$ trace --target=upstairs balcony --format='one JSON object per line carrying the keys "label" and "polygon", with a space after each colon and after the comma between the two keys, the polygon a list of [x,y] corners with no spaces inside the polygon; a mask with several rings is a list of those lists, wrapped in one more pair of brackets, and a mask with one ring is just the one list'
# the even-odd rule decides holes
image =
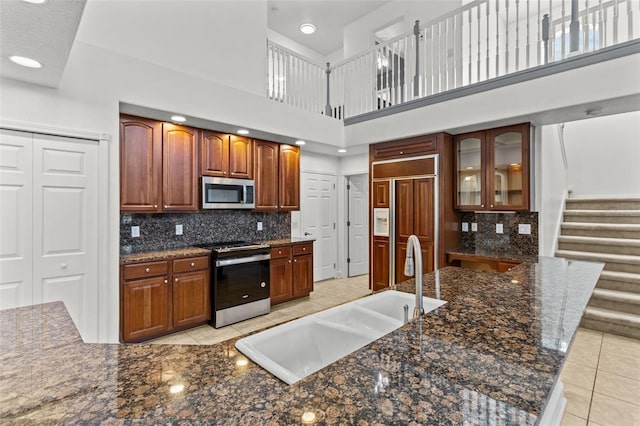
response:
{"label": "upstairs balcony", "polygon": [[526,80],[622,56],[640,52],[640,0],[477,0],[425,24],[416,21],[412,31],[379,44],[356,56],[335,64],[320,65],[268,40],[268,97],[273,100],[352,123]]}

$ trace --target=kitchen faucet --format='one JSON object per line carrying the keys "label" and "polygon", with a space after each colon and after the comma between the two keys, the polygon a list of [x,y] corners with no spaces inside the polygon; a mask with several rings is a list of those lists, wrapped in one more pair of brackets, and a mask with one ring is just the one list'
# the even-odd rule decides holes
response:
{"label": "kitchen faucet", "polygon": [[[413,319],[420,317],[424,314],[423,299],[422,295],[423,291],[422,256],[421,246],[418,237],[415,235],[411,235],[407,241],[407,249],[404,270],[404,274],[407,276],[415,276],[416,292],[416,300],[413,315]],[[415,254],[415,268],[413,258]]]}

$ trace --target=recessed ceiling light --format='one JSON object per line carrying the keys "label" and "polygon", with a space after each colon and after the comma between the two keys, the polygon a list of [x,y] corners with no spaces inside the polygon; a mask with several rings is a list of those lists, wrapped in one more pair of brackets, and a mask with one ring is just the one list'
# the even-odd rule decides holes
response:
{"label": "recessed ceiling light", "polygon": [[237,133],[241,135],[246,135],[250,133],[248,130],[244,129],[239,129],[238,128]]}
{"label": "recessed ceiling light", "polygon": [[294,143],[297,145],[300,145],[301,146],[306,144],[307,143],[303,140],[298,140]]}
{"label": "recessed ceiling light", "polygon": [[9,59],[13,62],[22,66],[28,67],[31,68],[41,68],[42,64],[39,62],[33,59],[25,57],[19,56],[11,56]]}
{"label": "recessed ceiling light", "polygon": [[316,27],[312,24],[308,23],[302,23],[299,28],[302,33],[307,34],[312,34],[316,31]]}
{"label": "recessed ceiling light", "polygon": [[186,118],[182,116],[177,115],[173,115],[172,117],[171,115],[171,120],[177,122],[185,122],[186,120]]}
{"label": "recessed ceiling light", "polygon": [[338,149],[338,153],[345,153],[348,151],[345,149]]}
{"label": "recessed ceiling light", "polygon": [[48,0],[22,0],[25,2],[33,4],[42,4],[46,2]]}

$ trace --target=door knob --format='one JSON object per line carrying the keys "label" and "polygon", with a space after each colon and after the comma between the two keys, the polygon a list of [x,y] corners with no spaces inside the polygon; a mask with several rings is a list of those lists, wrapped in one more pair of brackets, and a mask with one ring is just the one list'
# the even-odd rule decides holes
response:
{"label": "door knob", "polygon": [[308,232],[304,232],[304,235],[307,236],[312,235],[312,234]]}
{"label": "door knob", "polygon": [[66,269],[67,268],[67,264],[63,262],[63,263],[60,264],[60,268],[62,269]]}

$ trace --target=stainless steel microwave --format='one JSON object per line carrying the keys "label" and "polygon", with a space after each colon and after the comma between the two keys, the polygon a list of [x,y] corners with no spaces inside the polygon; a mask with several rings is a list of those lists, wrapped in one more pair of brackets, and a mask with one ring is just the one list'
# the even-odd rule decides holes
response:
{"label": "stainless steel microwave", "polygon": [[255,182],[252,180],[202,176],[202,209],[255,209]]}

